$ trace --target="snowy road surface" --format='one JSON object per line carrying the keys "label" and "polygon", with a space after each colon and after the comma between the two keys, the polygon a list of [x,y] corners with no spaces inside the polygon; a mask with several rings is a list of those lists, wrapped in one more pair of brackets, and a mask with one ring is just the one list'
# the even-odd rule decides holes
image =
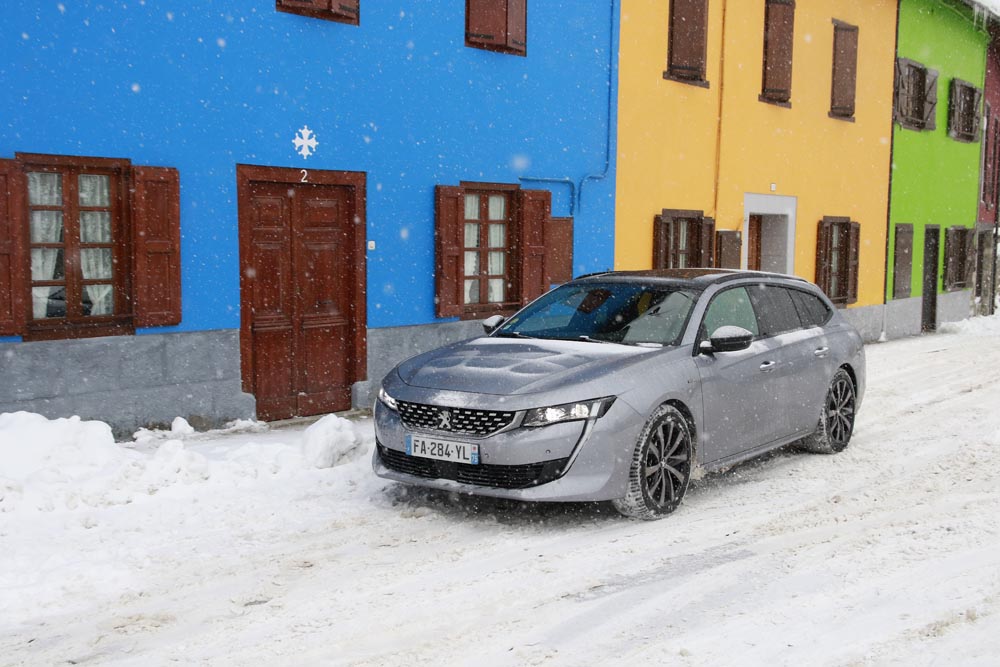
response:
{"label": "snowy road surface", "polygon": [[[0,665],[94,664],[329,665],[1000,665],[1000,318],[960,324],[961,331],[869,346],[869,390],[849,450],[831,457],[785,452],[694,483],[678,513],[656,523],[625,520],[604,505],[521,505],[408,489],[370,475],[371,423],[326,419],[313,428],[258,431],[245,425],[225,434],[147,433],[127,449],[91,435],[51,447],[49,466],[17,454],[58,438],[21,422],[20,442],[0,439]],[[342,453],[350,462],[330,468],[331,458]],[[338,439],[335,452],[322,443]]]}

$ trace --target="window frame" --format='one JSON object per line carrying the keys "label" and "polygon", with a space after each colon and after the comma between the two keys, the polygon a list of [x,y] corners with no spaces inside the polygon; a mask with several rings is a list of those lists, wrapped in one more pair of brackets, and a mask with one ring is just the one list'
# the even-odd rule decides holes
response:
{"label": "window frame", "polygon": [[859,32],[859,27],[833,18],[834,33],[833,38],[833,53],[831,71],[831,99],[829,117],[836,119],[854,122],[856,108]]}
{"label": "window frame", "polygon": [[668,43],[667,64],[663,75],[664,79],[705,88],[710,85],[706,78],[707,58],[708,0],[670,0],[668,27]]}
{"label": "window frame", "polygon": [[763,41],[762,72],[762,81],[759,101],[784,108],[791,108],[791,94],[793,78],[794,26],[795,0],[766,0]]}
{"label": "window frame", "polygon": [[896,58],[896,65],[893,107],[893,120],[903,128],[918,131],[932,131],[936,129],[937,85],[939,76],[938,72],[908,58]]}
{"label": "window frame", "polygon": [[275,0],[276,11],[356,26],[360,25],[360,0]]}
{"label": "window frame", "polygon": [[[517,287],[520,279],[519,262],[521,251],[520,235],[521,229],[515,194],[518,190],[517,186],[511,184],[462,182],[463,201],[470,196],[478,196],[478,219],[472,220],[462,217],[463,229],[470,224],[477,224],[479,244],[471,248],[463,243],[462,274],[458,277],[462,285],[462,295],[465,296],[465,282],[472,280],[478,281],[479,301],[470,303],[463,300],[462,306],[465,310],[475,313],[481,312],[508,311],[517,307],[520,301]],[[504,272],[500,274],[489,274],[489,256],[491,252],[498,252],[497,248],[489,246],[489,228],[491,224],[505,224]],[[488,290],[489,280],[499,278],[505,279],[504,299],[494,302],[488,301]],[[505,217],[494,220],[489,219],[489,199],[494,196],[503,196],[505,203]],[[466,256],[472,252],[477,253],[479,270],[473,277],[466,273]],[[463,232],[463,239],[468,237]]]}
{"label": "window frame", "polygon": [[957,141],[965,143],[974,143],[979,141],[980,129],[980,120],[979,107],[983,96],[982,90],[970,83],[958,78],[953,78],[950,83],[949,92],[948,136]]}
{"label": "window frame", "polygon": [[[657,269],[666,269],[708,267],[713,266],[715,223],[713,218],[704,216],[703,210],[662,209],[662,213],[654,217],[653,234],[653,251],[652,268]],[[685,225],[685,245],[681,246],[682,235],[677,232],[680,225]],[[685,266],[679,266],[681,257],[685,258]]]}
{"label": "window frame", "polygon": [[816,270],[816,278],[815,282],[835,306],[842,307],[858,302],[860,235],[860,224],[847,217],[827,216],[819,221],[817,237]]}
{"label": "window frame", "polygon": [[465,0],[465,46],[511,55],[527,56],[527,0]]}

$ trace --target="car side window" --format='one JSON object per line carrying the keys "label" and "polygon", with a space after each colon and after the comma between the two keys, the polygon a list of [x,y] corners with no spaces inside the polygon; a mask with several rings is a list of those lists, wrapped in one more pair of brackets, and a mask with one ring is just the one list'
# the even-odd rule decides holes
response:
{"label": "car side window", "polygon": [[703,337],[709,337],[719,328],[723,326],[739,326],[758,336],[760,332],[757,319],[746,289],[742,286],[725,290],[715,295],[710,303],[703,319],[701,333]]}
{"label": "car side window", "polygon": [[762,336],[771,336],[799,329],[803,326],[790,294],[786,288],[776,285],[761,284],[749,288],[748,293],[757,315]]}
{"label": "car side window", "polygon": [[787,290],[790,295],[804,327],[822,326],[830,319],[831,311],[821,298],[815,295],[796,289]]}

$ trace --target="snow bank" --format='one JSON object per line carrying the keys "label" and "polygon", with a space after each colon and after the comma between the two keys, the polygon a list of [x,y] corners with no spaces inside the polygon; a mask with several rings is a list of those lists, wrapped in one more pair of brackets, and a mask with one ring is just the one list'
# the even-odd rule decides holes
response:
{"label": "snow bank", "polygon": [[941,333],[953,333],[982,336],[983,335],[996,335],[1000,334],[1000,314],[996,314],[991,316],[986,316],[976,317],[956,322],[943,323],[939,328]]}
{"label": "snow bank", "polygon": [[[115,444],[109,425],[98,421],[84,421],[77,417],[50,420],[38,414],[22,412],[0,414],[0,513],[28,513],[130,504],[169,488],[197,484],[240,486],[259,480],[337,466],[359,457],[363,448],[351,422],[329,414],[302,432],[288,432],[288,442],[242,442],[229,447],[203,445],[205,452],[197,451],[198,435],[183,418],[175,419],[169,431],[139,430],[133,444]],[[261,424],[234,424],[226,431],[260,432]]]}

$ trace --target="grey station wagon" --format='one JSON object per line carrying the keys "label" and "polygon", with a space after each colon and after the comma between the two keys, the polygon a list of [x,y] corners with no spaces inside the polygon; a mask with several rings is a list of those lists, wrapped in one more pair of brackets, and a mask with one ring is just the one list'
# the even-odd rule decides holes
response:
{"label": "grey station wagon", "polygon": [[465,493],[535,501],[611,501],[623,515],[653,519],[677,509],[695,469],[720,470],[796,440],[806,450],[837,453],[848,445],[865,386],[865,357],[861,337],[814,284],[791,276],[712,269],[598,273],[573,280],[540,297],[506,320],[497,316],[484,321],[485,336],[424,353],[401,363],[383,379],[374,411],[377,442],[372,464],[377,475],[402,482]]}

